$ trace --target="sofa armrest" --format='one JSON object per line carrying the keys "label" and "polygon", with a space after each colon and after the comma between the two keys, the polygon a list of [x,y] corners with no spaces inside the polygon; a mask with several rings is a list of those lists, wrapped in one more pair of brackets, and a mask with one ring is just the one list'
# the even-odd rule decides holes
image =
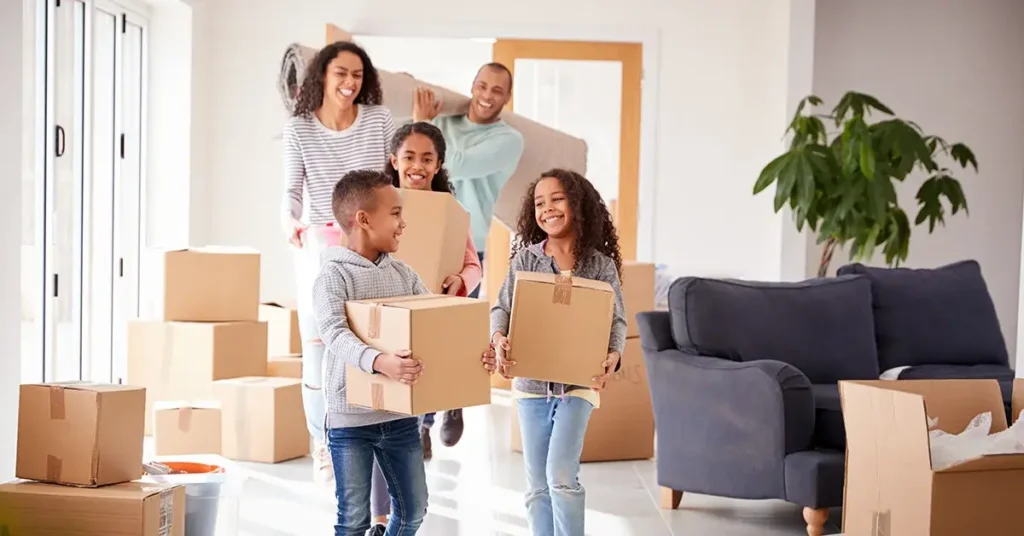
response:
{"label": "sofa armrest", "polygon": [[711,357],[691,355],[674,349],[656,351],[645,347],[644,352],[654,411],[657,434],[659,484],[677,490],[748,499],[785,498],[785,455],[810,448],[814,429],[815,410],[810,380],[792,365],[770,360],[737,362]]}
{"label": "sofa armrest", "polygon": [[677,348],[672,337],[670,313],[667,311],[649,311],[636,314],[636,320],[642,347],[646,350],[661,351]]}

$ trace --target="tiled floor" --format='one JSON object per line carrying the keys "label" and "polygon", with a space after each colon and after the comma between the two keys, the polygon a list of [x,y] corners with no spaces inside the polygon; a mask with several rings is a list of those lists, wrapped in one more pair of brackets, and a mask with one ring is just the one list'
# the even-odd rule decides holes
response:
{"label": "tiled floor", "polygon": [[[522,458],[508,449],[509,401],[498,398],[496,390],[495,405],[465,411],[467,427],[463,440],[455,448],[444,448],[435,439],[434,458],[427,466],[430,501],[429,515],[419,534],[429,536],[529,535],[521,498],[525,486]],[[665,511],[658,508],[654,461],[584,464],[580,478],[587,489],[587,536],[804,536],[805,530],[799,507],[778,501],[744,501],[685,494],[680,510]],[[239,534],[245,536],[330,535],[334,508],[331,492],[311,484],[311,463],[309,458],[276,465],[242,464],[249,477],[241,503],[241,524]],[[831,525],[826,534],[836,534],[840,531]],[[838,524],[838,513],[833,513],[834,521]]]}

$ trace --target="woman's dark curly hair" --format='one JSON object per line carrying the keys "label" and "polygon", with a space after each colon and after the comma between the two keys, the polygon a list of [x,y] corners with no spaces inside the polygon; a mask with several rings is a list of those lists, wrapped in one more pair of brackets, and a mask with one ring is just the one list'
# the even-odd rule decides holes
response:
{"label": "woman's dark curly hair", "polygon": [[[428,137],[433,143],[438,160],[438,170],[431,181],[430,190],[436,192],[444,192],[454,194],[455,190],[450,181],[448,172],[444,167],[446,152],[446,142],[440,129],[432,124],[425,122],[418,122],[407,124],[398,129],[392,139],[390,147],[390,154],[397,156],[400,149],[405,140],[415,133]],[[399,172],[391,163],[392,159],[388,158],[383,172],[390,177],[394,187],[401,188]]]}
{"label": "woman's dark curly hair", "polygon": [[379,105],[382,101],[382,92],[379,74],[364,49],[354,43],[341,41],[328,45],[321,49],[307,67],[298,95],[293,116],[308,116],[316,111],[322,105],[324,97],[324,86],[328,65],[342,52],[349,52],[358,56],[363,64],[363,78],[360,90],[354,101],[357,104]]}
{"label": "woman's dark curly hair", "polygon": [[599,193],[589,180],[574,171],[555,168],[544,173],[530,185],[528,192],[524,197],[518,221],[517,237],[512,248],[512,257],[530,245],[539,243],[546,239],[547,235],[537,224],[535,213],[535,190],[538,183],[545,178],[556,178],[562,184],[572,211],[572,224],[576,237],[573,254],[577,262],[572,271],[578,271],[591,260],[595,252],[603,254],[613,261],[621,278],[622,262],[617,232],[608,209]]}

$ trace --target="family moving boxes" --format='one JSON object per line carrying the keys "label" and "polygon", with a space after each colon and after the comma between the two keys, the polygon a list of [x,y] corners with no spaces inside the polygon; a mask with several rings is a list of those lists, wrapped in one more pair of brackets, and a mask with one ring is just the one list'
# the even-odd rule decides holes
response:
{"label": "family moving boxes", "polygon": [[438,295],[422,295],[375,300],[347,301],[346,308],[349,327],[366,344],[381,352],[390,353],[402,350],[410,350],[414,358],[423,362],[424,373],[414,385],[406,385],[379,374],[369,374],[350,364],[346,365],[347,402],[355,405],[409,415],[417,415],[490,403],[490,385],[488,371],[483,367],[481,356],[489,348],[489,306],[484,300]]}
{"label": "family moving boxes", "polygon": [[215,392],[221,408],[221,454],[229,459],[270,463],[275,463],[304,456],[309,453],[309,436],[303,411],[301,381],[288,378],[262,377],[247,377],[221,380],[214,383]]}
{"label": "family moving boxes", "polygon": [[448,276],[460,273],[464,265],[466,247],[469,236],[469,215],[453,195],[447,193],[406,189],[399,189],[403,199],[402,218],[407,223],[401,237],[401,247],[393,256],[409,265],[422,279],[430,291],[439,294],[443,292],[442,285]]}

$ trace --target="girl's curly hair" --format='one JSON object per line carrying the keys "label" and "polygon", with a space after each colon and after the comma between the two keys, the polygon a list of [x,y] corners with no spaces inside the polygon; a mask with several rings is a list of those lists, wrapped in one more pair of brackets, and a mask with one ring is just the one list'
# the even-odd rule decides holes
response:
{"label": "girl's curly hair", "polygon": [[[392,139],[390,147],[390,154],[397,156],[402,144],[413,134],[420,134],[429,138],[433,143],[438,160],[438,170],[431,181],[430,187],[431,191],[455,194],[455,187],[451,184],[448,172],[444,167],[446,152],[446,144],[443,134],[439,128],[429,122],[417,122],[404,125],[398,129]],[[388,158],[384,168],[384,173],[391,178],[394,187],[401,188],[399,172],[391,163],[392,159]]]}
{"label": "girl's curly hair", "polygon": [[322,105],[324,97],[324,85],[328,66],[341,52],[349,52],[358,56],[363,64],[363,78],[360,90],[354,101],[357,104],[378,105],[382,104],[382,92],[379,74],[364,49],[355,43],[342,41],[328,45],[321,49],[307,67],[293,113],[294,116],[308,116],[316,111]]}
{"label": "girl's curly hair", "polygon": [[608,209],[599,193],[589,180],[574,171],[556,168],[543,173],[540,178],[533,182],[523,200],[518,222],[517,237],[512,246],[512,257],[530,245],[538,243],[547,238],[547,234],[538,226],[535,213],[535,190],[538,183],[545,178],[556,178],[562,184],[572,211],[572,224],[576,238],[573,254],[577,262],[572,271],[578,271],[593,258],[594,252],[603,254],[613,261],[621,278],[622,262],[617,232]]}

